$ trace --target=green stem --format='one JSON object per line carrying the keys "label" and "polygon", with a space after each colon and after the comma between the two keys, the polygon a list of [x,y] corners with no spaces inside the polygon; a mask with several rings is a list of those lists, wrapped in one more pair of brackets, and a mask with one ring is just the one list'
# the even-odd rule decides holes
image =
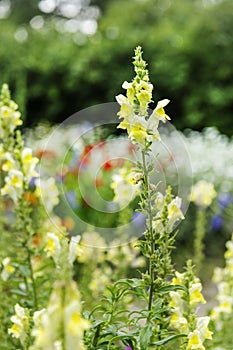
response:
{"label": "green stem", "polygon": [[204,241],[205,232],[206,214],[205,209],[201,208],[197,211],[196,225],[195,230],[194,249],[194,262],[196,270],[196,274],[198,275],[199,274],[201,270],[204,257],[204,246],[203,239]]}
{"label": "green stem", "polygon": [[34,307],[36,311],[38,308],[38,300],[36,286],[33,270],[31,260],[31,254],[30,249],[26,246],[27,253],[27,257],[30,274],[30,278],[32,283],[32,289],[33,295]]}
{"label": "green stem", "polygon": [[147,200],[148,225],[148,230],[150,242],[150,251],[149,266],[150,284],[149,293],[148,308],[149,312],[152,308],[153,297],[154,285],[154,278],[155,280],[154,272],[154,268],[152,258],[154,256],[155,250],[154,252],[155,246],[153,234],[152,219],[153,219],[152,210],[151,200],[149,175],[147,166],[146,157],[145,151],[142,151],[142,161],[144,176],[145,196]]}

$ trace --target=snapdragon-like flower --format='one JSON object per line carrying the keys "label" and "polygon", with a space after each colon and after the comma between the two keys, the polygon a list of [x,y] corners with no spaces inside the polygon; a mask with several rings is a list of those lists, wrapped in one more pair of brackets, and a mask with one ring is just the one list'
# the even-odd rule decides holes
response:
{"label": "snapdragon-like flower", "polygon": [[53,178],[49,178],[45,180],[40,178],[37,178],[35,182],[36,187],[35,194],[38,197],[42,199],[42,203],[46,206],[46,210],[50,213],[51,213],[53,209],[59,202],[59,192],[57,187],[55,183],[55,179]]}
{"label": "snapdragon-like flower", "polygon": [[60,349],[84,350],[86,349],[83,342],[83,332],[89,328],[89,322],[81,316],[81,310],[80,295],[75,282],[68,280],[66,284],[57,282],[54,288],[47,308],[39,311],[34,314],[34,327],[32,334],[35,338],[34,345],[29,349],[34,350],[41,350]]}
{"label": "snapdragon-like flower", "polygon": [[137,47],[135,51],[135,59],[133,63],[135,69],[136,75],[131,83],[125,81],[122,86],[126,91],[126,96],[121,94],[115,97],[121,107],[118,113],[119,118],[123,119],[118,127],[127,130],[128,135],[132,142],[137,144],[141,149],[145,148],[156,140],[160,140],[160,136],[158,131],[159,121],[165,122],[170,119],[165,112],[164,108],[169,102],[168,98],[158,102],[156,107],[151,115],[148,117],[148,111],[149,105],[152,101],[152,94],[153,86],[149,81],[148,71],[146,68],[146,63],[142,58],[142,54],[141,47]]}
{"label": "snapdragon-like flower", "polygon": [[23,190],[23,174],[20,170],[12,169],[11,169],[5,179],[5,184],[3,188],[1,190],[1,194],[3,195],[7,195],[15,202],[13,203],[17,203],[18,199],[22,196]]}
{"label": "snapdragon-like flower", "polygon": [[28,182],[29,183],[32,178],[38,176],[38,174],[35,170],[35,167],[38,162],[38,158],[32,156],[32,151],[30,148],[24,147],[21,154],[21,159],[23,167],[24,174]]}
{"label": "snapdragon-like flower", "polygon": [[48,257],[52,257],[54,260],[57,264],[60,256],[61,250],[60,238],[60,234],[58,233],[51,233],[51,232],[47,234],[47,236],[46,245],[44,249],[47,254]]}
{"label": "snapdragon-like flower", "polygon": [[26,340],[27,336],[30,326],[30,322],[29,313],[28,309],[26,309],[22,307],[18,304],[16,304],[14,308],[15,308],[15,313],[16,314],[11,317],[11,322],[13,323],[12,327],[8,329],[8,333],[12,335],[12,337],[19,339],[22,345],[24,345]]}
{"label": "snapdragon-like flower", "polygon": [[216,298],[217,300],[217,305],[212,309],[211,314],[211,318],[214,323],[215,329],[218,331],[224,330],[224,327],[228,327],[229,323],[232,318],[233,308],[233,264],[233,235],[231,239],[226,243],[225,262],[225,268],[216,268],[214,272],[213,280],[217,285],[217,290],[218,290]]}
{"label": "snapdragon-like flower", "polygon": [[70,264],[72,265],[76,258],[80,256],[82,253],[82,248],[81,248],[79,243],[81,239],[81,236],[80,235],[71,237],[69,245],[69,252],[68,259]]}
{"label": "snapdragon-like flower", "polygon": [[204,343],[206,339],[212,339],[212,332],[209,330],[208,325],[211,317],[197,317],[196,312],[196,308],[198,303],[204,304],[205,302],[204,298],[201,292],[202,286],[199,279],[195,277],[192,271],[191,263],[189,260],[188,264],[187,269],[184,273],[175,272],[175,276],[172,281],[172,284],[175,285],[184,287],[184,289],[179,289],[176,291],[171,291],[170,294],[171,300],[169,305],[172,309],[172,313],[170,321],[170,325],[181,333],[186,334],[188,339],[186,350],[205,350]]}
{"label": "snapdragon-like flower", "polygon": [[12,134],[16,127],[20,125],[22,125],[22,121],[20,118],[21,114],[18,110],[18,106],[15,102],[10,99],[10,94],[9,89],[7,84],[3,84],[1,93],[0,98],[0,138],[3,139],[7,138],[10,134]]}
{"label": "snapdragon-like flower", "polygon": [[154,219],[153,223],[153,227],[155,231],[159,232],[159,231],[163,230],[169,233],[172,231],[174,227],[177,222],[184,219],[184,216],[181,210],[181,206],[182,200],[177,195],[174,199],[170,196],[169,189],[166,194],[165,197],[162,193],[158,192],[156,197],[155,204],[157,206],[158,212]]}
{"label": "snapdragon-like flower", "polygon": [[187,349],[185,350],[196,350],[194,349],[201,350],[205,350],[205,346],[203,344],[206,339],[212,339],[212,333],[209,329],[208,326],[210,319],[211,318],[206,316],[204,317],[198,317],[196,323],[196,329],[188,334],[188,340]]}
{"label": "snapdragon-like flower", "polygon": [[7,257],[2,260],[2,264],[3,268],[1,272],[1,277],[3,281],[7,281],[10,276],[15,272],[15,267],[13,266],[12,265],[9,257]]}
{"label": "snapdragon-like flower", "polygon": [[210,206],[213,200],[216,196],[217,194],[212,183],[210,183],[204,180],[202,180],[200,181],[194,185],[191,191],[190,197],[190,201],[195,203],[198,206],[202,208],[206,208],[206,207]]}
{"label": "snapdragon-like flower", "polygon": [[197,283],[192,283],[192,284],[189,289],[190,301],[191,306],[195,306],[199,303],[205,304],[206,302],[201,292],[202,290],[202,284],[199,282],[195,282]]}
{"label": "snapdragon-like flower", "polygon": [[114,191],[114,198],[113,200],[118,203],[121,208],[126,206],[133,200],[134,200],[137,195],[139,195],[140,191],[140,179],[137,179],[132,172],[126,168],[121,168],[123,169],[120,169],[119,173],[113,175],[112,177],[113,183],[112,181],[111,187]]}

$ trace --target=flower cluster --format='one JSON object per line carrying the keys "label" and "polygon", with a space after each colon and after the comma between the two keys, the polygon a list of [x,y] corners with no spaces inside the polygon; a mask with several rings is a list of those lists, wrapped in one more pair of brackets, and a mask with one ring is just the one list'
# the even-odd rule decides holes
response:
{"label": "flower cluster", "polygon": [[212,183],[210,183],[204,180],[200,180],[199,182],[194,185],[191,191],[190,197],[190,201],[193,202],[198,206],[202,208],[206,208],[206,207],[210,206],[214,198],[215,198],[217,194]]}
{"label": "flower cluster", "polygon": [[181,333],[187,334],[188,343],[184,343],[182,349],[188,350],[192,350],[196,349],[203,350],[205,349],[204,343],[206,339],[212,339],[212,332],[207,328],[211,317],[203,316],[196,317],[196,308],[199,302],[203,304],[206,302],[201,292],[202,290],[202,286],[200,280],[196,277],[194,275],[192,271],[191,262],[189,261],[187,266],[187,270],[183,273],[175,272],[175,276],[172,281],[172,285],[183,287],[178,290],[170,292],[171,301],[169,305],[172,309],[172,315],[170,321],[170,325],[176,329]]}
{"label": "flower cluster", "polygon": [[49,303],[46,309],[43,309],[34,313],[34,327],[32,334],[35,338],[34,345],[29,349],[34,350],[65,349],[82,350],[86,349],[83,343],[83,333],[89,326],[89,322],[82,318],[81,313],[80,295],[75,282],[70,281],[65,284],[63,283],[56,283],[52,292]]}
{"label": "flower cluster", "polygon": [[18,110],[18,106],[15,102],[10,99],[10,95],[9,90],[7,84],[3,84],[2,89],[0,101],[0,137],[1,139],[5,139],[10,135],[11,135],[17,126],[22,125],[22,121],[20,117],[21,116],[19,111]]}
{"label": "flower cluster", "polygon": [[32,156],[32,151],[29,147],[24,147],[24,144],[19,133],[16,133],[16,140],[14,140],[13,131],[14,133],[17,126],[22,124],[20,117],[20,113],[17,111],[18,107],[10,98],[10,94],[7,85],[4,84],[2,88],[0,99],[0,138],[4,141],[2,146],[1,157],[2,169],[7,175],[5,178],[5,184],[1,191],[2,196],[8,195],[15,203],[22,197],[23,193],[27,190],[29,183],[33,178],[39,176],[35,170],[36,164],[38,163],[38,159]]}
{"label": "flower cluster", "polygon": [[16,304],[14,308],[15,309],[15,313],[11,318],[11,322],[13,323],[12,327],[8,329],[8,333],[12,335],[12,337],[19,339],[22,345],[27,345],[28,339],[28,333],[30,326],[30,321],[29,310],[22,307],[18,304]]}
{"label": "flower cluster", "polygon": [[45,179],[47,180],[43,179],[40,178],[36,179],[35,184],[36,188],[35,191],[35,195],[39,198],[41,198],[44,205],[48,213],[51,213],[53,209],[59,202],[59,192],[55,182],[55,179],[50,177],[51,178]]}
{"label": "flower cluster", "polygon": [[211,313],[211,319],[213,320],[215,328],[218,331],[224,330],[224,328],[228,323],[228,325],[232,322],[233,304],[233,246],[233,234],[232,237],[226,244],[227,249],[225,253],[225,259],[226,263],[224,268],[216,268],[214,272],[213,280],[217,285],[218,292],[217,295],[217,305],[213,309]]}
{"label": "flower cluster", "polygon": [[118,173],[117,173],[112,176],[112,180],[111,187],[114,191],[114,196],[113,200],[118,203],[121,208],[126,206],[137,197],[140,193],[140,177],[138,180],[136,177],[133,173],[133,170],[126,167],[120,169]]}
{"label": "flower cluster", "polygon": [[170,119],[165,112],[164,108],[169,102],[168,98],[158,102],[156,107],[150,116],[148,116],[148,108],[151,101],[152,103],[152,94],[153,86],[149,81],[148,71],[146,68],[146,63],[142,58],[142,52],[140,47],[137,47],[135,51],[135,57],[134,64],[136,75],[131,84],[125,81],[122,86],[127,91],[125,96],[121,94],[115,97],[121,107],[119,113],[118,111],[119,118],[123,119],[118,127],[122,129],[126,129],[129,137],[133,143],[136,143],[142,149],[151,144],[156,140],[160,140],[160,136],[158,130],[159,123],[160,121],[164,122]]}
{"label": "flower cluster", "polygon": [[153,223],[153,227],[156,232],[164,231],[169,233],[174,229],[174,225],[179,221],[184,219],[184,216],[182,212],[181,207],[182,199],[177,196],[174,198],[172,198],[171,193],[171,189],[169,186],[167,190],[165,197],[162,193],[158,192],[156,197],[155,204],[158,210],[158,211],[154,218]]}

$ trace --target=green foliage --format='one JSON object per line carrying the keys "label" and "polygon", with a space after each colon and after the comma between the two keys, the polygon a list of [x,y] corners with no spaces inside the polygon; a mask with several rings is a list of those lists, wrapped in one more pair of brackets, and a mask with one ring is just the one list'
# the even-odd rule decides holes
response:
{"label": "green foliage", "polygon": [[[146,57],[150,62],[150,72],[152,80],[160,81],[158,98],[162,98],[165,93],[173,97],[172,112],[174,116],[173,121],[178,128],[190,127],[199,129],[205,126],[215,125],[225,134],[232,134],[231,112],[232,106],[232,86],[231,82],[232,56],[231,24],[233,20],[233,3],[227,0],[214,3],[210,1],[186,1],[150,0],[140,1],[136,0],[92,1],[102,9],[102,16],[99,21],[99,29],[95,35],[84,38],[85,44],[75,44],[73,34],[59,33],[52,24],[53,16],[45,15],[45,26],[40,30],[33,30],[28,22],[33,16],[43,14],[29,1],[25,2],[27,10],[16,0],[12,1],[12,15],[7,19],[1,20],[2,29],[0,35],[1,44],[0,55],[1,83],[5,81],[9,83],[17,101],[25,111],[28,124],[33,124],[40,119],[47,119],[58,122],[76,111],[96,103],[112,101],[117,92],[116,87],[120,85],[125,76],[130,76],[129,65],[130,61],[129,54],[136,45],[143,45],[146,52]],[[24,42],[18,43],[14,37],[15,32],[20,26],[28,31],[28,39]]]}

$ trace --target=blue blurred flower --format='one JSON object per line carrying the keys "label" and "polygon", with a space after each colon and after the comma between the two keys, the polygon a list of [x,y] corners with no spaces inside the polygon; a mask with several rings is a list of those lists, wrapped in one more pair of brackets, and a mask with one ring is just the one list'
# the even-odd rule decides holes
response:
{"label": "blue blurred flower", "polygon": [[140,227],[144,226],[145,225],[146,215],[143,214],[139,212],[134,212],[132,219],[135,226]]}
{"label": "blue blurred flower", "polygon": [[76,198],[76,194],[75,191],[70,190],[66,192],[66,198],[72,209],[77,209],[78,205],[78,202]]}
{"label": "blue blurred flower", "polygon": [[225,208],[230,204],[233,202],[233,198],[231,194],[227,193],[223,193],[219,195],[218,200],[218,201],[220,208],[224,209]]}
{"label": "blue blurred flower", "polygon": [[219,231],[221,228],[223,224],[223,220],[224,221],[222,216],[218,215],[216,215],[212,218],[211,223],[211,229],[215,231]]}

